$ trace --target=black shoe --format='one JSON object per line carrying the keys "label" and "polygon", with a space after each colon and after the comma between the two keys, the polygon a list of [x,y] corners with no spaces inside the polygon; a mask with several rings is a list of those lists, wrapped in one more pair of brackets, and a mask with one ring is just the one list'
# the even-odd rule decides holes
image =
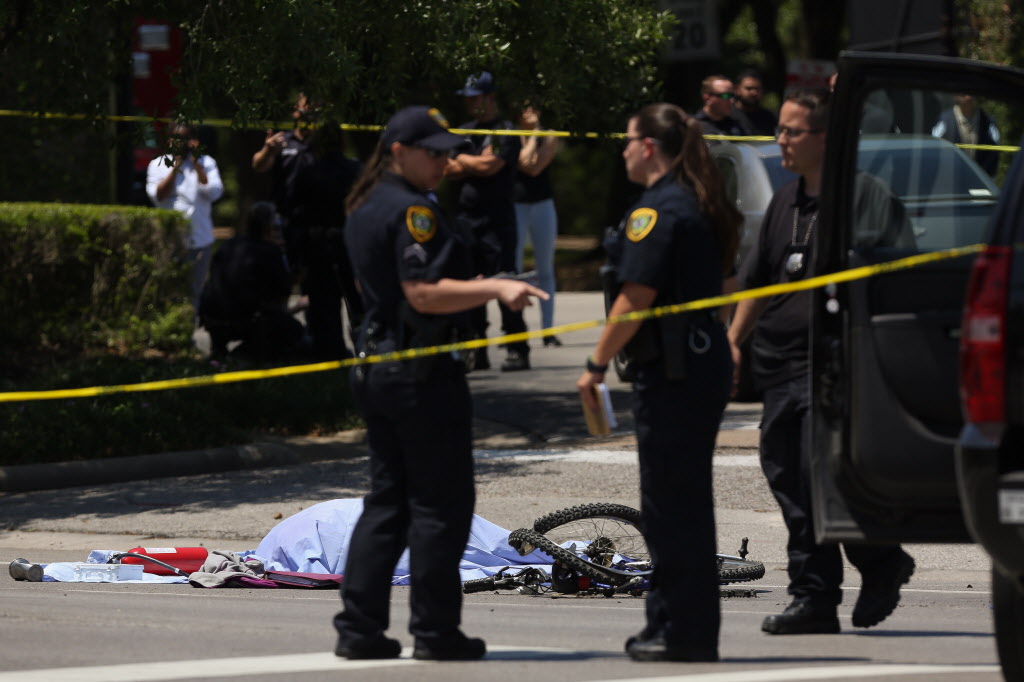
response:
{"label": "black shoe", "polygon": [[351,659],[387,659],[400,657],[402,647],[400,642],[394,639],[382,636],[365,643],[355,642],[345,645],[339,640],[335,650],[336,656]]}
{"label": "black shoe", "polygon": [[543,344],[545,347],[549,346],[560,347],[564,345],[556,336],[552,335],[543,338]]}
{"label": "black shoe", "polygon": [[413,658],[420,660],[454,661],[463,660],[477,660],[484,657],[486,653],[486,646],[484,640],[477,638],[469,638],[460,633],[455,637],[432,640],[423,640],[417,639],[413,653]]}
{"label": "black shoe", "polygon": [[501,371],[505,372],[526,370],[530,369],[529,357],[528,354],[516,351],[509,351],[506,358],[501,367]]}
{"label": "black shoe", "polygon": [[479,348],[474,351],[472,367],[473,370],[486,370],[491,368],[491,365],[489,361],[488,352],[486,348]]}
{"label": "black shoe", "polygon": [[659,635],[648,639],[643,639],[639,634],[628,639],[626,643],[626,651],[632,660],[646,662],[665,661],[688,662],[715,662],[719,660],[718,651],[697,651],[678,646],[667,644],[663,637]]}
{"label": "black shoe", "polygon": [[826,611],[816,610],[809,604],[805,602],[794,602],[780,614],[771,615],[765,618],[762,624],[762,631],[771,634],[833,634],[841,632],[838,618],[834,609]]}
{"label": "black shoe", "polygon": [[853,626],[867,628],[878,624],[892,613],[900,600],[900,586],[908,582],[915,569],[915,562],[911,556],[901,550],[900,556],[892,563],[873,569],[862,575],[862,587],[852,614]]}

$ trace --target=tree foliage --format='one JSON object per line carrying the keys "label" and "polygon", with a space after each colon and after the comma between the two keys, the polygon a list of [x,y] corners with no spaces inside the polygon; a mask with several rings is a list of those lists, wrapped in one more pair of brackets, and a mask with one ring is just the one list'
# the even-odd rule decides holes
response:
{"label": "tree foliage", "polygon": [[130,74],[130,30],[133,17],[140,16],[167,21],[185,31],[186,47],[179,77],[180,113],[190,119],[227,115],[240,124],[281,117],[299,89],[312,94],[328,113],[349,121],[380,123],[398,106],[413,102],[453,103],[455,91],[470,73],[487,68],[495,73],[506,97],[534,97],[563,125],[579,129],[621,127],[621,117],[630,107],[651,100],[657,93],[655,66],[674,19],[644,0],[428,0],[302,0],[47,0],[11,0],[0,6],[0,65],[6,78],[0,94],[2,106],[97,115],[107,113],[111,86]]}

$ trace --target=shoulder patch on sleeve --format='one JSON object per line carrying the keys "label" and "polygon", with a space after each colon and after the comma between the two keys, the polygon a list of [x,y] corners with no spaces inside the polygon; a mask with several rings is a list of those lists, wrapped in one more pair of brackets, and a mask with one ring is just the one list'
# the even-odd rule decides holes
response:
{"label": "shoulder patch on sleeve", "polygon": [[423,243],[428,241],[436,234],[437,226],[437,219],[433,211],[429,207],[418,205],[409,206],[406,212],[406,222],[408,230],[416,242]]}
{"label": "shoulder patch on sleeve", "polygon": [[649,208],[639,208],[634,211],[628,219],[626,227],[626,235],[629,240],[634,242],[638,242],[648,235],[657,222],[658,214],[656,210]]}

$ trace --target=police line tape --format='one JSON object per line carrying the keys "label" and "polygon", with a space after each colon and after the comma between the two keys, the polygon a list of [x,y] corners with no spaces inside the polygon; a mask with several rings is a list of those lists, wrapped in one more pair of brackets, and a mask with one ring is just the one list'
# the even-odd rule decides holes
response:
{"label": "police line tape", "polygon": [[795,282],[771,285],[729,294],[623,314],[605,318],[566,324],[540,330],[404,350],[342,360],[260,370],[235,371],[203,376],[129,384],[67,389],[0,393],[0,403],[93,397],[117,393],[148,392],[224,384],[334,370],[349,367],[405,360],[522,341],[594,328],[602,325],[644,320],[731,304],[744,300],[762,298],[838,284],[978,253],[985,247],[982,243],[917,255],[884,263],[859,267]]}
{"label": "police line tape", "polygon": [[[541,130],[471,129],[449,128],[450,132],[461,135],[483,135],[598,139],[602,138],[615,139],[625,139],[626,133],[606,133],[588,132],[574,133],[567,131]],[[124,116],[109,115],[93,117],[83,114],[39,113],[15,110],[0,109],[0,117],[37,118],[55,120],[104,120],[114,122],[143,123],[159,123],[174,124],[177,120],[168,117]],[[742,136],[711,134],[704,134],[705,139],[719,141],[744,142],[775,141],[775,136],[759,135],[746,135]],[[990,145],[957,143],[957,146],[965,149],[1016,152],[1020,150],[1020,146],[1006,145]],[[363,132],[380,132],[384,125],[339,123],[339,127],[344,131]],[[285,128],[293,126],[295,121],[281,122],[263,121],[260,125],[252,124],[244,127],[248,129]],[[215,127],[232,127],[232,121],[225,119],[208,119],[199,124]],[[316,127],[315,123],[308,127]]]}

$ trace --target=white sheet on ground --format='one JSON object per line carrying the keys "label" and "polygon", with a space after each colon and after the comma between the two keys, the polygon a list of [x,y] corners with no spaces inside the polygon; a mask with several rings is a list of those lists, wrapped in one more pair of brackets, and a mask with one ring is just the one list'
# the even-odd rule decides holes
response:
{"label": "white sheet on ground", "polygon": [[[348,552],[349,539],[362,509],[362,499],[336,499],[317,504],[282,521],[269,532],[254,551],[250,552],[262,560],[268,570],[275,570],[343,574]],[[460,566],[461,581],[487,577],[508,566],[535,566],[549,573],[553,560],[538,550],[522,558],[507,542],[509,531],[474,514],[469,539]],[[393,585],[409,584],[409,552],[405,550],[393,572]]]}
{"label": "white sheet on ground", "polygon": [[[267,534],[255,550],[234,552],[245,558],[254,556],[262,560],[267,570],[276,570],[336,574],[343,574],[351,535],[362,509],[362,499],[336,499],[317,504],[282,521]],[[469,539],[460,564],[460,575],[463,582],[492,575],[506,567],[537,567],[549,574],[553,559],[537,550],[522,558],[507,542],[509,531],[474,514]],[[74,563],[52,563],[44,566],[44,581],[75,582]],[[406,549],[395,568],[392,577],[393,585],[403,585],[409,582],[409,553]],[[143,580],[122,582],[187,583],[187,578],[176,576],[160,576],[144,572]],[[110,556],[123,550],[93,550],[86,561],[93,563],[106,563]]]}

